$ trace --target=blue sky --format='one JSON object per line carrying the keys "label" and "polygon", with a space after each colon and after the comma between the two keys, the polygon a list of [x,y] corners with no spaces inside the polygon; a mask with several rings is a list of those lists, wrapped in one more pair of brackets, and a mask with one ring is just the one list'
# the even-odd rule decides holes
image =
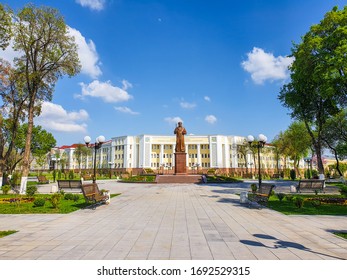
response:
{"label": "blue sky", "polygon": [[[281,86],[288,81],[287,67],[292,60],[288,58],[293,42],[298,43],[312,24],[319,23],[325,13],[337,5],[341,10],[347,1],[321,0],[247,1],[217,0],[213,1],[181,0],[144,1],[134,0],[86,0],[40,1],[32,0],[36,6],[46,5],[57,8],[65,18],[71,34],[77,40],[83,72],[72,78],[65,77],[57,83],[53,100],[43,104],[42,115],[34,121],[55,135],[58,145],[82,143],[84,135],[90,135],[93,139],[102,134],[108,139],[115,136],[148,134],[171,135],[178,120],[182,120],[189,134],[201,135],[210,134],[235,135],[265,134],[269,140],[288,127],[291,121],[287,110],[281,106],[277,98]],[[29,1],[1,1],[16,10],[24,6]],[[11,60],[14,54],[10,48],[0,53],[1,57]]]}

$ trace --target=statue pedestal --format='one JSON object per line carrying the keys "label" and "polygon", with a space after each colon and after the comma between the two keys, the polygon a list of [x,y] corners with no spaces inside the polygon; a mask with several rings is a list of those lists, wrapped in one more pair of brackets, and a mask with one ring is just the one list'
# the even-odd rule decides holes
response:
{"label": "statue pedestal", "polygon": [[184,152],[176,152],[175,155],[175,175],[182,175],[187,174],[186,165],[186,153]]}

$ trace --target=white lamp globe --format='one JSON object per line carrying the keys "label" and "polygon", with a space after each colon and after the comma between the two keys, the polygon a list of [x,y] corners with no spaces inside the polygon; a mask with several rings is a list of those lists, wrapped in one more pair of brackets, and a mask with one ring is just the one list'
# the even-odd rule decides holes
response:
{"label": "white lamp globe", "polygon": [[91,137],[89,136],[85,136],[84,138],[84,142],[87,144],[89,144],[91,141]]}
{"label": "white lamp globe", "polygon": [[268,138],[264,135],[263,134],[259,134],[258,139],[260,142],[266,143],[267,139]]}
{"label": "white lamp globe", "polygon": [[248,143],[249,142],[253,142],[254,141],[254,137],[252,135],[248,135],[247,138]]}
{"label": "white lamp globe", "polygon": [[105,137],[102,135],[100,135],[96,140],[97,143],[101,143],[101,144],[105,142]]}

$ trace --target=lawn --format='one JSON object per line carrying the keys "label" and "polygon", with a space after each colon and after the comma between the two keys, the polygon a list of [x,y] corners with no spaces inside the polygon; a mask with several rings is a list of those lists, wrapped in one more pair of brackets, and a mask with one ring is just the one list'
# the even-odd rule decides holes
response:
{"label": "lawn", "polygon": [[[25,196],[11,194],[9,195],[0,195],[0,214],[63,214],[70,213],[77,210],[85,208],[91,205],[90,203],[86,203],[83,195],[79,194],[76,195],[76,200],[61,198],[58,207],[54,207],[50,199],[53,196],[49,194],[41,194],[35,195],[34,199],[39,199],[41,198],[45,200],[45,204],[42,206],[35,206],[33,199],[29,199]],[[120,194],[112,194],[111,198],[115,196]]]}
{"label": "lawn", "polygon": [[334,232],[335,235],[342,237],[346,239],[347,239],[347,232]]}
{"label": "lawn", "polygon": [[9,230],[5,231],[0,231],[0,238],[4,237],[11,234],[18,232],[19,231],[13,230]]}
{"label": "lawn", "polygon": [[[335,203],[334,200],[343,199],[343,196],[339,195],[290,195],[286,197],[281,201],[277,198],[276,194],[270,197],[268,204],[268,207],[274,210],[282,213],[288,215],[347,215],[347,204]],[[303,207],[300,208],[296,206],[295,201],[298,196],[304,199]],[[317,203],[317,200],[322,199],[327,200],[328,196],[331,200],[330,203],[325,202]]]}

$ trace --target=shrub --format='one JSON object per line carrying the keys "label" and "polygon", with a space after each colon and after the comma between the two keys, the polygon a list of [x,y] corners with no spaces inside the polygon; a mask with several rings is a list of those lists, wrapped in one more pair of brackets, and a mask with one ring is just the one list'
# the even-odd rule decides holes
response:
{"label": "shrub", "polygon": [[286,195],[283,193],[277,193],[277,196],[280,202],[282,202],[283,198],[284,199]]}
{"label": "shrub", "polygon": [[290,172],[290,178],[293,180],[297,179],[296,178],[296,173],[294,169],[291,169]]}
{"label": "shrub", "polygon": [[300,197],[296,197],[295,200],[295,206],[300,209],[301,208],[304,206],[304,198]]}
{"label": "shrub", "polygon": [[342,196],[347,197],[347,186],[341,186],[339,192],[340,192]]}
{"label": "shrub", "polygon": [[319,174],[317,170],[312,170],[311,174],[312,178],[317,179],[319,178]]}
{"label": "shrub", "polygon": [[74,194],[72,200],[75,202],[77,202],[79,199],[80,198],[78,194]]}
{"label": "shrub", "polygon": [[37,191],[37,186],[35,185],[28,185],[26,189],[26,195],[30,196],[30,197],[34,196]]}
{"label": "shrub", "polygon": [[56,175],[57,177],[56,170],[53,170],[53,180],[55,183],[56,179]]}
{"label": "shrub", "polygon": [[64,199],[67,200],[73,200],[73,196],[75,196],[71,193],[68,193],[64,194]]}
{"label": "shrub", "polygon": [[3,194],[7,195],[10,190],[11,190],[11,186],[9,185],[3,185],[1,188]]}
{"label": "shrub", "polygon": [[286,195],[285,197],[288,202],[289,202],[293,201],[294,197],[290,195]]}
{"label": "shrub", "polygon": [[62,174],[61,170],[58,170],[58,175],[57,176],[58,180],[61,180]]}
{"label": "shrub", "polygon": [[17,172],[14,172],[12,175],[11,180],[11,184],[13,187],[16,186],[20,185],[21,178],[21,174]]}
{"label": "shrub", "polygon": [[69,179],[72,180],[74,179],[74,174],[73,170],[70,170],[68,176]]}
{"label": "shrub", "polygon": [[50,201],[52,204],[53,208],[57,209],[58,208],[59,208],[60,203],[62,196],[60,193],[56,193],[52,195],[50,199]]}
{"label": "shrub", "polygon": [[251,184],[251,189],[252,193],[255,193],[257,190],[257,185],[254,183]]}
{"label": "shrub", "polygon": [[46,200],[43,198],[36,198],[33,203],[34,203],[34,206],[37,207],[41,207],[45,205]]}
{"label": "shrub", "polygon": [[310,169],[306,169],[304,175],[305,178],[307,179],[311,179],[312,175],[311,174],[311,170]]}
{"label": "shrub", "polygon": [[319,200],[312,200],[311,203],[312,206],[316,208],[319,208],[317,207],[321,206],[321,201]]}

